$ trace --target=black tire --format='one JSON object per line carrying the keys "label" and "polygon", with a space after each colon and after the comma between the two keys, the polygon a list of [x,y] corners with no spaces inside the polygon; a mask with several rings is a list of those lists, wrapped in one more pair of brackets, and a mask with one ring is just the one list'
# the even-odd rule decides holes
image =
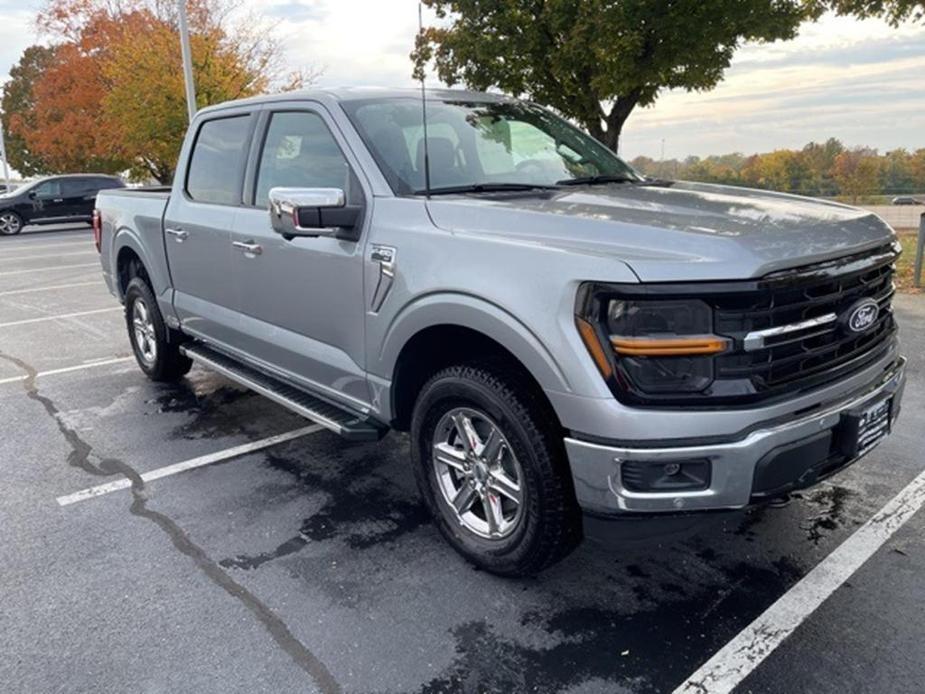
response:
{"label": "black tire", "polygon": [[19,234],[22,230],[24,226],[24,220],[19,214],[11,210],[2,210],[0,213],[0,235],[5,235],[10,236]]}
{"label": "black tire", "polygon": [[[138,365],[151,380],[162,382],[171,382],[179,380],[188,373],[192,366],[192,361],[180,353],[178,335],[169,331],[159,310],[155,296],[146,282],[140,276],[130,279],[125,295],[125,319],[131,345]],[[144,307],[146,313],[150,320],[150,328],[145,331],[145,338],[140,338],[135,326],[136,310],[140,311],[139,304]]]}
{"label": "black tire", "polygon": [[[441,532],[455,549],[476,566],[493,573],[506,576],[526,576],[533,575],[565,557],[581,542],[581,516],[575,497],[560,430],[554,416],[532,383],[501,363],[487,362],[453,366],[437,373],[422,388],[415,404],[411,425],[412,455],[418,486]],[[485,538],[469,528],[447,500],[445,471],[442,476],[434,462],[434,445],[447,429],[447,416],[460,410],[483,414],[499,429],[517,462],[523,499],[522,509],[508,537]],[[462,478],[463,473],[454,470],[450,476]],[[487,505],[481,513],[487,521]]]}

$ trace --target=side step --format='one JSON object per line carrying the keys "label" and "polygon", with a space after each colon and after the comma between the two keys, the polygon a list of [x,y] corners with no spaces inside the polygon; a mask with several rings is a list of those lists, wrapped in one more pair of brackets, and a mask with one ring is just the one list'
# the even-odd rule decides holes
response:
{"label": "side step", "polygon": [[360,415],[343,409],[239,362],[202,344],[191,343],[181,346],[181,351],[192,360],[270,399],[304,417],[352,441],[377,441],[386,434],[386,428],[365,419]]}

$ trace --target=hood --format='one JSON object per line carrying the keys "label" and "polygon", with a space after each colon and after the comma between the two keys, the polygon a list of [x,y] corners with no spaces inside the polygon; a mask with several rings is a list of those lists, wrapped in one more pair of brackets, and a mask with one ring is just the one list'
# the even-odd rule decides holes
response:
{"label": "hood", "polygon": [[669,185],[618,184],[581,187],[537,195],[517,195],[433,197],[427,207],[436,226],[455,232],[490,234],[579,253],[611,256],[628,264],[643,282],[742,279],[756,278],[773,271],[801,266],[871,249],[889,242],[894,236],[892,229],[873,213],[845,205],[779,193],[726,186],[680,182]]}

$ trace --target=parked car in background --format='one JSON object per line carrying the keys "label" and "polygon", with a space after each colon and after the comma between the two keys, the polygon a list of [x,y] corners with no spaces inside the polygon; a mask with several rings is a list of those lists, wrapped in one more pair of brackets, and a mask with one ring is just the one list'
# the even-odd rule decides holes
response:
{"label": "parked car in background", "polygon": [[905,206],[912,205],[920,205],[925,204],[921,201],[911,196],[897,196],[892,199],[891,204],[894,205],[901,205]]}
{"label": "parked car in background", "polygon": [[436,89],[427,96],[427,132],[419,92],[357,89],[271,96],[214,106],[197,113],[182,150],[173,188],[101,192],[93,226],[106,283],[124,305],[128,337],[141,369],[154,381],[179,380],[197,361],[352,440],[377,440],[390,429],[410,432],[411,462],[424,498],[445,538],[463,555],[485,569],[504,575],[530,575],[566,555],[585,533],[625,519],[740,508],[816,484],[864,456],[888,434],[899,412],[905,374],[891,302],[898,244],[893,230],[872,212],[792,195],[707,184],[647,180],[598,142],[546,109],[498,95]]}
{"label": "parked car in background", "polygon": [[14,235],[19,233],[24,226],[32,224],[91,223],[97,194],[102,190],[126,187],[118,177],[94,174],[74,174],[42,178],[0,196],[0,235]]}

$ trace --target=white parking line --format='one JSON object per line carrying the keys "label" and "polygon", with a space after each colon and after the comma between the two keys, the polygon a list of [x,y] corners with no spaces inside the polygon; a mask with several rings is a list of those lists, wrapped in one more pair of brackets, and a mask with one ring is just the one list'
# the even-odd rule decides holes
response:
{"label": "white parking line", "polygon": [[753,622],[717,653],[675,690],[674,694],[725,694],[732,691],[810,615],[847,580],[919,510],[925,505],[925,472],[922,472],[868,521]]}
{"label": "white parking line", "polygon": [[16,256],[12,256],[4,254],[0,257],[0,261],[13,261],[30,260],[50,258],[57,258],[82,255],[97,255],[95,249],[87,249],[89,250],[61,253],[48,253],[36,255]]}
{"label": "white parking line", "polygon": [[[167,466],[145,473],[140,476],[144,482],[148,482],[257,451],[322,430],[320,425],[310,425],[290,432],[270,437],[215,453],[202,456],[186,461]],[[124,478],[112,482],[85,489],[56,499],[59,506],[65,506],[120,490],[130,488],[132,484],[131,480]]]}
{"label": "white parking line", "polygon": [[15,275],[29,274],[42,271],[47,271],[95,267],[99,268],[100,266],[98,262],[94,263],[84,264],[76,264],[57,266],[50,266],[12,271],[4,272],[0,272],[0,277],[14,276]]}
{"label": "white parking line", "polygon": [[122,306],[78,312],[41,317],[3,323],[0,323],[0,328],[10,327],[28,324],[71,318],[102,313],[118,311],[124,311]]}
{"label": "white parking line", "polygon": [[54,248],[65,247],[74,247],[86,244],[92,240],[92,235],[89,234],[84,237],[77,238],[73,238],[56,243],[52,243],[44,244],[34,241],[23,239],[18,243],[14,244],[9,242],[0,242],[0,250],[17,250],[26,249],[30,250]]}
{"label": "white parking line", "polygon": [[[50,370],[37,373],[35,377],[38,378],[67,373],[120,363],[134,361],[134,357],[122,357],[90,362],[78,365]],[[0,379],[0,385],[12,383],[18,383],[27,380],[28,375],[22,375],[18,376]]]}
{"label": "white parking line", "polygon": [[100,280],[92,281],[40,287],[33,287],[24,289],[12,290],[0,292],[0,297],[23,294],[49,291],[72,288],[78,287],[95,286],[106,287]]}

